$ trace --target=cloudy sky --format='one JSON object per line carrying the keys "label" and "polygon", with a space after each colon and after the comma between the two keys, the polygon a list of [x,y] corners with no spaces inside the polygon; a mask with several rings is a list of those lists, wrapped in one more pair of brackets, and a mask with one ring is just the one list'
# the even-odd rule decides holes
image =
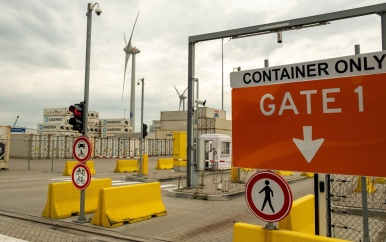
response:
{"label": "cloudy sky", "polygon": [[[136,15],[140,11],[132,42],[141,52],[136,57],[136,79],[145,78],[144,122],[150,124],[152,120],[160,120],[160,111],[174,111],[179,109],[179,99],[173,85],[181,92],[187,87],[188,71],[188,37],[203,34],[293,19],[383,3],[383,0],[244,0],[240,1],[228,0],[148,0],[144,1],[124,0],[98,0],[103,13],[99,16],[94,13],[92,19],[92,32],[89,110],[98,111],[101,119],[119,118],[128,117],[130,106],[130,94],[131,60],[128,65],[124,96],[122,101],[123,78],[125,55],[123,49],[125,45],[123,34],[129,39]],[[43,123],[43,109],[67,107],[82,100],[84,96],[86,32],[87,19],[85,15],[88,1],[82,0],[63,1],[55,0],[0,0],[1,13],[0,18],[0,78],[1,82],[0,107],[0,125],[12,125],[19,114],[18,127],[36,128],[38,123]],[[377,14],[358,18],[331,22],[326,26],[283,32],[283,43],[277,44],[276,35],[271,34],[239,39],[223,39],[224,107],[227,113],[227,118],[231,120],[231,92],[229,81],[229,74],[235,67],[240,67],[244,70],[264,67],[264,60],[268,58],[270,66],[295,63],[350,55],[354,54],[354,45],[360,44],[362,53],[381,51],[381,19]],[[222,40],[215,40],[196,44],[196,76],[200,81],[200,99],[206,99],[209,107],[222,109]],[[140,119],[141,87],[136,85],[136,125],[138,130]]]}

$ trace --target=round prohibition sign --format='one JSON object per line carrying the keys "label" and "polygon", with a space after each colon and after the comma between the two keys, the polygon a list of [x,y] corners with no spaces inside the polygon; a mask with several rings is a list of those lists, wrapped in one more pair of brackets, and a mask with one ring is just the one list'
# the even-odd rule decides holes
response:
{"label": "round prohibition sign", "polygon": [[91,142],[89,141],[87,137],[82,137],[79,137],[74,141],[72,149],[74,158],[78,161],[83,163],[87,161],[91,156],[92,150]]}
{"label": "round prohibition sign", "polygon": [[91,179],[91,173],[88,167],[84,164],[77,164],[74,168],[72,172],[72,181],[76,188],[80,190],[84,190],[85,189],[89,186]]}
{"label": "round prohibition sign", "polygon": [[276,222],[281,220],[287,216],[291,209],[293,200],[292,196],[292,192],[286,180],[282,177],[270,171],[262,171],[253,175],[249,180],[246,186],[245,196],[246,196],[247,203],[251,211],[259,218],[264,221],[269,222]]}

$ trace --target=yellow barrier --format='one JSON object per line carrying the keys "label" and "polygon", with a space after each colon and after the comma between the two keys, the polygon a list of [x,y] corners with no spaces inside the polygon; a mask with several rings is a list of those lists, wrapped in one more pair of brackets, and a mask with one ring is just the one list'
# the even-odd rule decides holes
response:
{"label": "yellow barrier", "polygon": [[[70,176],[72,175],[72,171],[75,166],[80,163],[77,161],[66,161],[66,163],[65,168],[63,172],[63,176]],[[86,165],[89,169],[91,174],[93,175],[97,174],[96,173],[94,165],[94,161],[87,161]]]}
{"label": "yellow barrier", "polygon": [[[373,185],[373,182],[372,182],[370,177],[366,177],[366,187],[367,193],[371,194],[372,193],[376,191],[376,189]],[[362,191],[361,184],[361,179],[362,181],[361,177],[357,177],[357,186],[354,190],[354,192],[360,192]]]}
{"label": "yellow barrier", "polygon": [[302,175],[300,176],[303,176],[307,178],[313,178],[314,177],[314,173],[310,173],[304,172],[300,174]]}
{"label": "yellow barrier", "polygon": [[146,183],[122,186],[117,187],[105,188],[100,190],[98,207],[91,221],[92,224],[110,228],[121,226],[125,223],[132,223],[160,216],[166,215],[166,210],[161,198],[161,188],[159,182],[153,182],[151,183]]}
{"label": "yellow barrier", "polygon": [[385,178],[377,177],[376,179],[375,177],[374,184],[386,184],[386,179]]}
{"label": "yellow barrier", "polygon": [[264,227],[256,225],[241,223],[235,223],[234,225],[233,242],[257,241],[262,242],[284,242],[282,241],[289,242],[347,242],[347,240],[344,240],[315,235],[311,235],[298,232],[283,230],[269,230]]}
{"label": "yellow barrier", "polygon": [[[47,202],[42,214],[43,217],[53,218],[58,219],[71,217],[73,214],[79,215],[80,205],[80,190],[77,189],[72,182],[60,182],[49,184],[48,191]],[[111,178],[104,178],[102,179],[95,179],[91,180],[90,184],[86,190],[85,195],[85,213],[93,213],[97,208],[99,192],[100,189],[112,186]]]}
{"label": "yellow barrier", "polygon": [[158,170],[173,169],[173,166],[174,162],[173,158],[159,158],[157,162],[157,164],[155,169]]}
{"label": "yellow barrier", "polygon": [[293,172],[291,171],[278,171],[280,170],[274,172],[277,174],[283,176],[292,176],[293,174]]}
{"label": "yellow barrier", "polygon": [[117,160],[116,165],[114,172],[116,173],[131,172],[138,172],[139,170],[139,164],[138,160],[130,159],[128,160]]}
{"label": "yellow barrier", "polygon": [[314,235],[315,233],[314,197],[313,193],[308,195],[294,201],[290,212],[285,218],[278,222],[278,228],[293,231]]}

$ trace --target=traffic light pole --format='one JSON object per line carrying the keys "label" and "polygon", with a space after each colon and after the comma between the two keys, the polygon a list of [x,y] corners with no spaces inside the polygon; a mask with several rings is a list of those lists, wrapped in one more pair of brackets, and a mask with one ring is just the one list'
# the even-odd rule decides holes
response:
{"label": "traffic light pole", "polygon": [[[90,61],[91,39],[92,16],[92,4],[88,2],[86,15],[87,17],[87,25],[86,46],[86,50],[85,73],[85,80],[84,97],[83,120],[83,136],[87,138],[88,132],[87,128],[88,120],[88,115],[89,93],[89,88],[90,66]],[[85,189],[82,189],[80,195],[80,213],[79,217],[76,222],[80,223],[84,223],[87,222],[87,218],[85,216]]]}
{"label": "traffic light pole", "polygon": [[142,176],[143,174],[143,170],[142,172],[143,166],[143,157],[142,159],[143,153],[144,133],[143,116],[144,100],[144,78],[138,80],[138,86],[140,81],[141,81],[142,85],[141,105],[141,131],[140,144],[140,148],[139,157],[140,155],[139,162],[139,176]]}

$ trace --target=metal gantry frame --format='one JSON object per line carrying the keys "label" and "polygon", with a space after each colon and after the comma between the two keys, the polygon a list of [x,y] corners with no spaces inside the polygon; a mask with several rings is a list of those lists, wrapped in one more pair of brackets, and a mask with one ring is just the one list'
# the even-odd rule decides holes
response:
{"label": "metal gantry frame", "polygon": [[187,179],[186,183],[188,188],[195,188],[199,183],[198,158],[195,154],[195,151],[198,145],[195,142],[194,138],[198,141],[198,137],[194,137],[193,129],[194,117],[194,90],[195,70],[195,45],[199,42],[228,38],[234,39],[239,38],[265,34],[275,33],[275,34],[283,31],[298,30],[304,28],[324,25],[332,21],[334,21],[363,16],[375,14],[379,14],[381,18],[382,51],[386,49],[386,3],[374,5],[330,13],[295,19],[259,25],[236,29],[191,36],[189,36],[188,53],[188,90],[187,135]]}

